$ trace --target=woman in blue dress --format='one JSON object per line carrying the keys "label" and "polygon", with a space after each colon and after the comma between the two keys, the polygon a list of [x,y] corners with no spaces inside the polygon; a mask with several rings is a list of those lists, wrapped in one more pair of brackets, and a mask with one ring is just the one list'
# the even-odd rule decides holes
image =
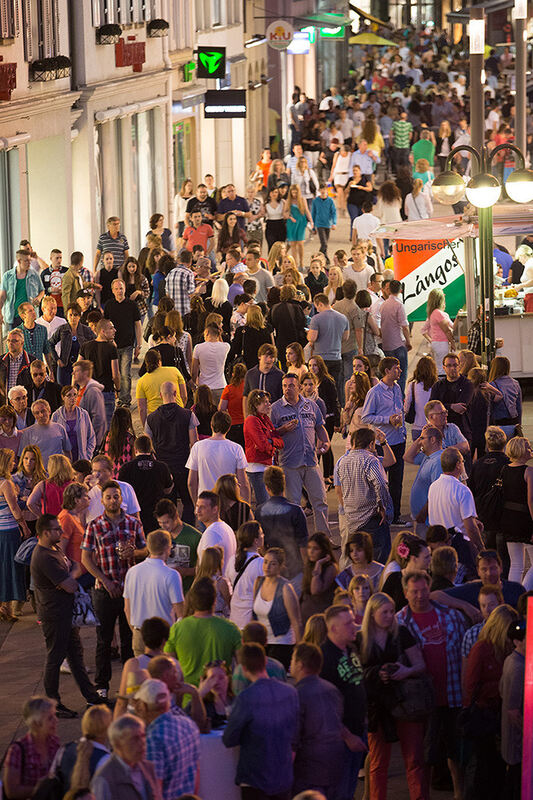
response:
{"label": "woman in blue dress", "polygon": [[293,184],[289,189],[286,201],[286,211],[289,215],[286,222],[287,237],[287,241],[297,265],[298,270],[302,271],[303,267],[303,258],[305,233],[308,222],[312,224],[312,220],[306,199],[303,197],[299,185]]}

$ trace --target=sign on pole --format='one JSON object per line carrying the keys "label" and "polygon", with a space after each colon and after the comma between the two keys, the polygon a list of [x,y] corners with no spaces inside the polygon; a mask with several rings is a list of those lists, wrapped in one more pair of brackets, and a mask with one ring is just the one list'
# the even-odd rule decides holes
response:
{"label": "sign on pole", "polygon": [[267,44],[274,49],[279,50],[286,50],[289,46],[294,36],[294,30],[291,24],[283,20],[276,20],[269,25],[266,31]]}
{"label": "sign on pole", "polygon": [[197,48],[198,53],[197,77],[204,79],[224,79],[226,72],[226,47],[212,47],[200,46]]}
{"label": "sign on pole", "polygon": [[464,265],[464,243],[462,239],[448,240],[408,240],[396,239],[393,243],[393,258],[395,278],[404,284],[404,305],[409,322],[426,320],[426,304],[431,289],[439,288],[443,290],[446,298],[446,310],[451,317],[455,317],[466,301],[465,277],[462,265]]}

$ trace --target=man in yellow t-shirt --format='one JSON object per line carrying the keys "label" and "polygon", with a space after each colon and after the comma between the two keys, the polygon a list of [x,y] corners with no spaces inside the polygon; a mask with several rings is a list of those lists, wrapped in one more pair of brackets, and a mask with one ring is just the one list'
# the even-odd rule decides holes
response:
{"label": "man in yellow t-shirt", "polygon": [[141,423],[144,428],[147,416],[158,408],[162,403],[160,392],[161,385],[166,382],[171,382],[177,386],[177,403],[183,407],[186,402],[187,394],[185,381],[180,371],[175,367],[161,365],[161,355],[157,349],[151,349],[146,353],[145,360],[146,373],[139,379],[136,389],[136,395]]}

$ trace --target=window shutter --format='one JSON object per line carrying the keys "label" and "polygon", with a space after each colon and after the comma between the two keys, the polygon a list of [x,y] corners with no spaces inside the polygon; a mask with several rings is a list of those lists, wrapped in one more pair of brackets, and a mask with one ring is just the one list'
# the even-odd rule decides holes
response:
{"label": "window shutter", "polygon": [[33,61],[34,57],[34,52],[32,30],[32,24],[33,22],[32,17],[31,0],[21,0],[22,10],[22,26],[24,41],[24,57],[27,62]]}

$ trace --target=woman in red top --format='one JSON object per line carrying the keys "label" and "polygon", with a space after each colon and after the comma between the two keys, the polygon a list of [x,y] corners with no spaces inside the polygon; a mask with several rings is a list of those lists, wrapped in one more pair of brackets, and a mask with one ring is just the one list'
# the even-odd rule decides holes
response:
{"label": "woman in red top", "polygon": [[15,798],[30,797],[39,781],[47,775],[60,745],[60,741],[56,734],[57,724],[57,706],[56,700],[35,695],[25,702],[23,709],[23,719],[29,730],[25,736],[12,742],[8,749],[4,766],[3,781],[4,796]]}
{"label": "woman in red top", "polygon": [[27,508],[38,517],[42,514],[49,513],[57,516],[61,510],[63,501],[63,494],[66,487],[75,480],[75,476],[70,459],[63,455],[55,454],[49,457],[48,464],[48,478],[39,482],[34,488],[27,501]]}
{"label": "woman in red top", "polygon": [[471,746],[471,760],[466,769],[465,796],[487,800],[497,800],[504,796],[505,764],[501,756],[498,742],[501,726],[501,700],[499,685],[502,676],[504,660],[513,649],[511,641],[507,635],[509,625],[517,619],[517,613],[510,605],[500,605],[492,611],[481,631],[478,640],[469,653],[463,680],[463,706],[468,707],[473,706],[474,717],[477,721],[476,726],[483,734],[470,737]]}
{"label": "woman in red top", "polygon": [[232,421],[232,425],[227,435],[227,439],[239,444],[244,448],[245,444],[243,428],[244,424],[243,403],[243,394],[244,384],[247,368],[244,363],[236,363],[233,368],[231,378],[229,383],[223,390],[218,407],[218,411],[227,411],[230,415]]}
{"label": "woman in red top", "polygon": [[263,474],[266,468],[272,464],[276,450],[283,448],[284,444],[283,439],[276,434],[276,430],[269,417],[270,407],[270,393],[255,389],[250,392],[247,397],[247,405],[249,413],[244,422],[245,455],[248,462],[247,471],[248,478],[253,489],[257,505],[260,505],[268,500],[268,496],[263,479]]}

